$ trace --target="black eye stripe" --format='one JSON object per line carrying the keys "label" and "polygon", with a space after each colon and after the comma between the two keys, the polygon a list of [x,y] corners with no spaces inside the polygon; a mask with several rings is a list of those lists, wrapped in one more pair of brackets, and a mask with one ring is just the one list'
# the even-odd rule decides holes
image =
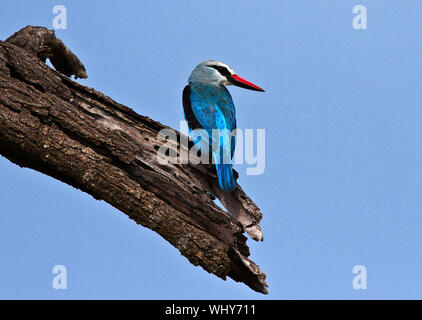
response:
{"label": "black eye stripe", "polygon": [[208,66],[211,67],[215,69],[222,75],[226,77],[232,76],[231,75],[231,74],[229,70],[225,67],[221,66]]}

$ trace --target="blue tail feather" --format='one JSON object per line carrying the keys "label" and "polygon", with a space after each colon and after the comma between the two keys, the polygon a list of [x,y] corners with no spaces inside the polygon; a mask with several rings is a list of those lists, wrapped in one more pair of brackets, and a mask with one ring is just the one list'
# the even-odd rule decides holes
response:
{"label": "blue tail feather", "polygon": [[216,169],[219,183],[221,188],[226,191],[231,191],[235,189],[236,185],[236,183],[234,177],[232,168],[232,164],[216,164]]}

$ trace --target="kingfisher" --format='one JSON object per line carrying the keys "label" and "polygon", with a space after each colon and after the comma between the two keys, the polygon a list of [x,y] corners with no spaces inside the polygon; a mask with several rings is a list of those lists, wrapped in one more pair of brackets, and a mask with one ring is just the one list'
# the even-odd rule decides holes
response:
{"label": "kingfisher", "polygon": [[[231,160],[234,154],[236,141],[236,116],[235,107],[231,96],[226,86],[233,85],[251,90],[264,92],[263,89],[236,74],[229,66],[220,61],[214,60],[208,60],[201,63],[194,68],[183,91],[183,106],[184,114],[190,132],[196,129],[204,129],[209,139],[209,151],[212,155],[212,159],[215,165],[219,183],[221,189],[228,192],[234,190],[236,186]],[[217,138],[213,133],[216,129],[219,134]]]}

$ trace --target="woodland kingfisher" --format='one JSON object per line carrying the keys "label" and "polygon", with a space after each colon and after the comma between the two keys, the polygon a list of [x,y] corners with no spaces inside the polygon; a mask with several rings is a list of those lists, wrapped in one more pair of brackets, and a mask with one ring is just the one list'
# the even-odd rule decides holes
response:
{"label": "woodland kingfisher", "polygon": [[[192,72],[188,80],[188,84],[183,91],[183,104],[184,114],[190,132],[196,129],[204,129],[209,139],[209,146],[216,146],[209,149],[212,154],[213,162],[216,166],[216,170],[220,187],[225,191],[231,191],[235,189],[236,183],[234,178],[231,160],[233,157],[235,149],[235,140],[236,118],[235,107],[231,95],[225,86],[233,85],[252,90],[264,92],[264,90],[239,76],[228,65],[216,60],[208,60],[199,64]],[[220,133],[218,138],[213,137],[213,132],[217,129]]]}

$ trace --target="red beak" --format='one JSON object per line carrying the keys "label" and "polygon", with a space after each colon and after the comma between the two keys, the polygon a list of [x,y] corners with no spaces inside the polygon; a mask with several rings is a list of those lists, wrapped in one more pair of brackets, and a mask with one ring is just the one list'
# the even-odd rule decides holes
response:
{"label": "red beak", "polygon": [[243,78],[237,75],[231,75],[228,80],[234,85],[247,89],[257,91],[265,92],[263,89],[250,82]]}

